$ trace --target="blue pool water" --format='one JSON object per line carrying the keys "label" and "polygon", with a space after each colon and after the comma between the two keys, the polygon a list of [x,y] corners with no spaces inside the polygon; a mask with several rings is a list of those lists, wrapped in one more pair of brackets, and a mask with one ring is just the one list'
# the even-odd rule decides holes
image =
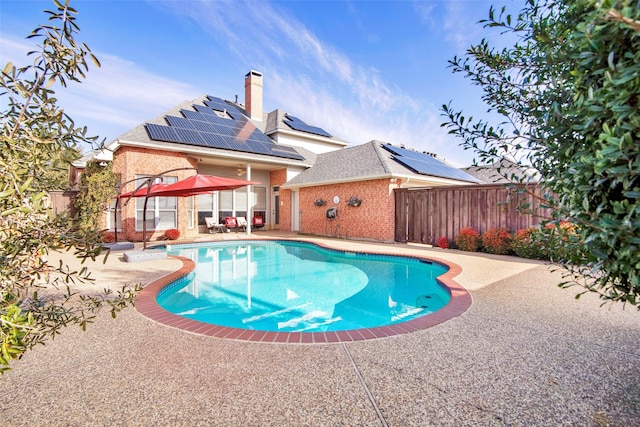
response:
{"label": "blue pool water", "polygon": [[311,243],[288,241],[233,241],[180,247],[169,250],[169,254],[182,256],[195,260],[195,271],[164,288],[157,296],[157,303],[170,312],[199,321],[229,327],[256,330],[286,332],[335,331],[376,327],[397,323],[434,312],[448,303],[451,296],[445,287],[436,282],[435,278],[447,271],[447,266],[411,258],[339,251],[322,248]]}

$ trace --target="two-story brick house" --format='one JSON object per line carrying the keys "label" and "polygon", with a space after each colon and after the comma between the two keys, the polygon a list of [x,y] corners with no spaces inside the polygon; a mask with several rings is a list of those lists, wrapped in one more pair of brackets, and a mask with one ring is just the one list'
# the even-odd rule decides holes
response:
{"label": "two-story brick house", "polygon": [[[221,220],[227,216],[262,217],[268,229],[383,241],[394,241],[394,210],[393,189],[397,188],[468,184],[478,182],[475,178],[438,160],[435,156],[376,141],[349,147],[348,143],[279,109],[267,113],[263,111],[263,75],[252,70],[245,77],[245,105],[208,96],[182,103],[152,120],[135,127],[112,141],[101,154],[101,159],[113,162],[113,171],[120,175],[123,192],[133,190],[140,179],[174,169],[186,168],[165,174],[162,179],[169,184],[197,173],[244,179],[261,183],[243,188],[184,198],[160,197],[149,199],[147,212],[148,239],[158,238],[167,228],[177,228],[183,238],[189,239],[204,231],[204,217],[213,217]],[[142,240],[142,199],[135,199],[107,215],[106,228],[112,229],[117,225],[120,238],[135,241]],[[362,201],[356,208],[347,202],[352,198]],[[327,209],[335,208],[335,218],[328,218]]]}

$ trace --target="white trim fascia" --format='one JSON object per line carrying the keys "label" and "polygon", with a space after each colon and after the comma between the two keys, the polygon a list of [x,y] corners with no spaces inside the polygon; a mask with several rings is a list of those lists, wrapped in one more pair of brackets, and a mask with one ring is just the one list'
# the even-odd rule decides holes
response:
{"label": "white trim fascia", "polygon": [[340,146],[344,147],[350,144],[347,142],[321,136],[308,133],[301,132],[285,129],[281,129],[277,128],[267,133],[264,134],[268,136],[277,133],[287,136],[296,137],[300,138],[300,137],[325,143],[329,143]]}
{"label": "white trim fascia", "polygon": [[[429,175],[423,175],[429,178],[429,182],[433,183],[434,182],[444,185],[467,185],[478,184],[478,182],[467,181],[463,180],[458,180],[440,177]],[[415,175],[394,175],[395,178],[406,180],[403,184],[424,181]],[[432,185],[431,184],[427,185],[420,185],[421,187]],[[404,188],[410,188],[408,187],[401,187]]]}
{"label": "white trim fascia", "polygon": [[402,180],[408,180],[405,182],[414,182],[418,183],[422,181],[424,182],[418,185],[424,187],[435,184],[436,183],[444,185],[467,185],[475,183],[459,180],[454,180],[432,176],[424,175],[429,178],[427,183],[425,179],[422,179],[414,175],[384,174],[379,175],[374,175],[355,177],[344,179],[328,180],[319,182],[300,184],[290,184],[286,183],[281,185],[280,188],[289,189],[293,189],[326,185],[364,181],[380,179],[387,179],[396,178]]}
{"label": "white trim fascia", "polygon": [[[199,156],[216,157],[244,162],[249,161],[260,163],[281,165],[288,166],[299,166],[305,168],[311,167],[313,165],[306,163],[298,163],[290,162],[283,158],[271,157],[269,159],[240,156],[229,153],[221,152],[212,153],[207,151],[205,147],[199,148],[191,146],[170,147],[157,145],[157,144],[138,141],[117,140],[120,146],[124,145],[157,150],[176,152]],[[243,153],[247,155],[251,153]]]}

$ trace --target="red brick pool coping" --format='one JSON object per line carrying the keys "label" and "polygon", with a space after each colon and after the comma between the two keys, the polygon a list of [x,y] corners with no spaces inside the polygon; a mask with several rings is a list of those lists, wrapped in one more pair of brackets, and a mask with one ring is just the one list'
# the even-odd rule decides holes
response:
{"label": "red brick pool coping", "polygon": [[461,315],[470,307],[472,300],[467,290],[452,279],[463,270],[457,264],[439,259],[366,251],[374,254],[411,257],[439,263],[447,266],[449,270],[437,278],[439,282],[447,287],[452,295],[448,304],[436,312],[400,323],[386,326],[342,331],[314,332],[279,332],[248,330],[210,324],[190,319],[177,315],[166,310],[157,304],[156,299],[157,294],[166,286],[192,272],[195,268],[195,263],[188,258],[176,256],[170,256],[181,261],[183,265],[180,269],[148,284],[137,296],[135,302],[135,307],[141,314],[158,323],[197,334],[219,338],[245,341],[270,343],[311,344],[341,343],[381,338],[405,334],[429,328]]}

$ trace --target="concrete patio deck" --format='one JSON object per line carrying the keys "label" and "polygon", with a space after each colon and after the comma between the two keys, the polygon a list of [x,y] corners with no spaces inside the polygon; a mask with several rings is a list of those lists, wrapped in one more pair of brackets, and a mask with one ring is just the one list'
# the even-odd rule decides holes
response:
{"label": "concrete patio deck", "polygon": [[[253,426],[355,426],[533,426],[567,425],[584,426],[640,426],[640,314],[631,306],[605,305],[592,294],[575,300],[578,289],[559,290],[560,273],[554,273],[542,263],[512,257],[475,254],[412,245],[371,243],[276,234],[260,231],[254,237],[296,237],[343,249],[416,255],[447,260],[462,266],[462,273],[453,279],[470,291],[474,303],[460,316],[423,331],[379,339],[335,344],[293,345],[235,341],[196,335],[155,323],[130,308],[113,320],[105,311],[85,332],[72,327],[46,345],[30,351],[0,381],[0,411],[4,425],[36,425]],[[175,258],[126,264],[119,253],[113,252],[106,261],[89,264],[99,288],[130,283],[148,283],[181,267]],[[244,233],[202,236],[206,239],[245,238]]]}

